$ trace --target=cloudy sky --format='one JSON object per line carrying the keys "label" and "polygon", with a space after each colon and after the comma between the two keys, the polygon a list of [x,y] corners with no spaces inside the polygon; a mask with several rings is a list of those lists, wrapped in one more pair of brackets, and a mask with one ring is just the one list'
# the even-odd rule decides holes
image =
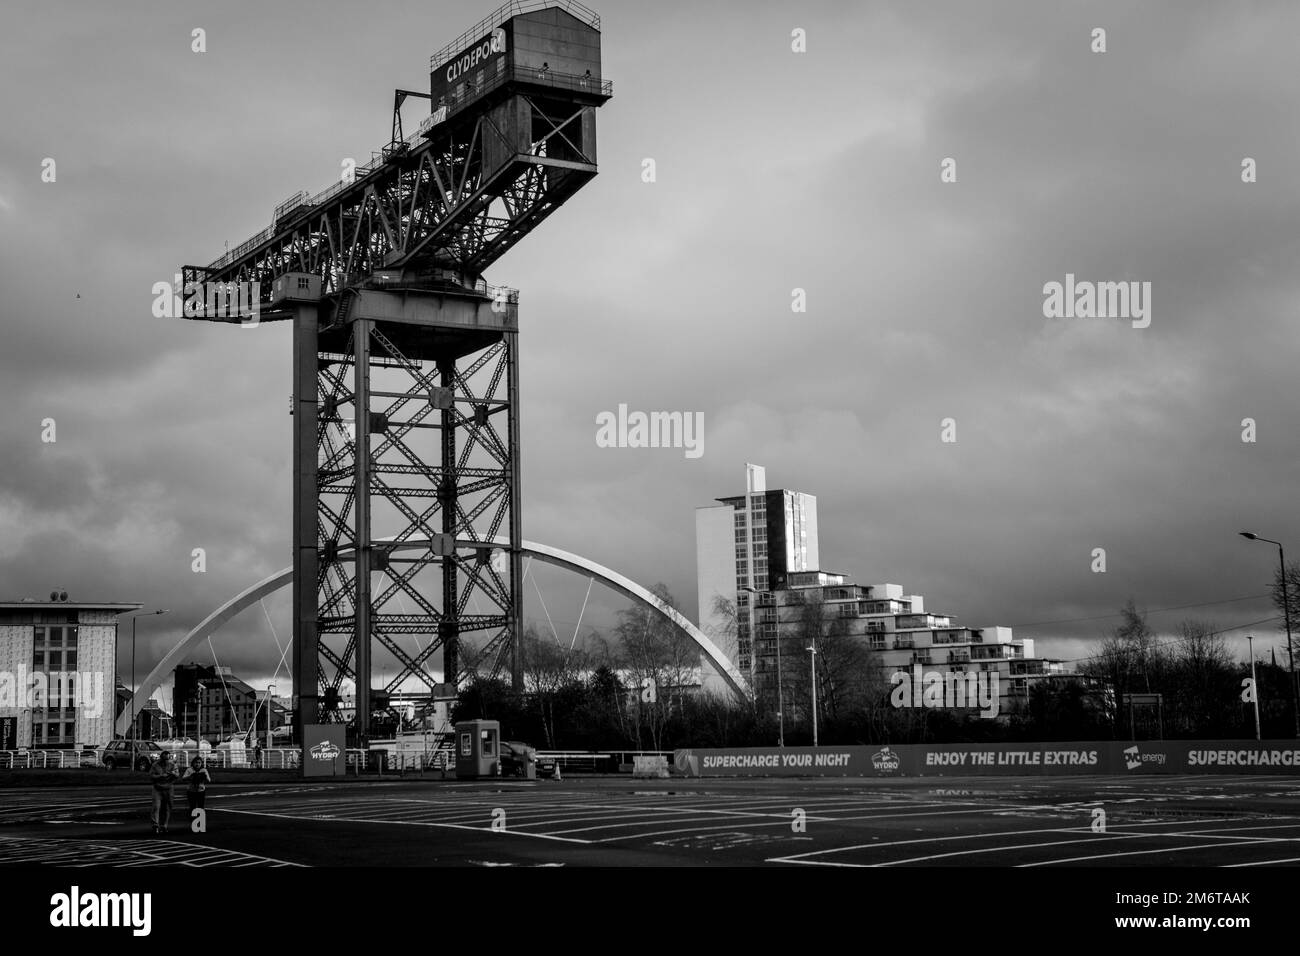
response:
{"label": "cloudy sky", "polygon": [[[766,465],[769,484],[819,496],[822,563],[866,583],[896,582],[967,624],[1007,624],[1062,658],[1084,657],[1130,596],[1164,629],[1193,614],[1230,628],[1274,617],[1265,595],[1276,551],[1235,536],[1243,527],[1300,547],[1296,514],[1297,206],[1300,7],[1286,3],[709,3],[601,2],[605,73],[616,95],[599,113],[600,175],[489,272],[488,280],[521,288],[525,536],[594,558],[644,583],[666,582],[688,613],[695,611],[694,508],[742,490],[746,460]],[[48,2],[10,1],[0,36],[0,450],[0,592],[8,599],[66,587],[77,600],[133,600],[172,611],[141,626],[142,671],[220,602],[290,561],[289,328],[247,329],[153,318],[151,288],[189,262],[206,263],[267,225],[273,205],[298,189],[319,190],[387,140],[392,89],[424,87],[429,55],[493,9],[491,3],[403,2]],[[1043,285],[1076,278],[1152,283],[1151,323],[1043,317]],[[704,413],[704,451],[597,448],[596,415],[619,407]],[[212,651],[255,680],[271,675],[288,632],[287,602],[278,599],[223,632]],[[584,589],[556,580],[548,607],[558,630],[572,628]],[[1271,621],[1253,627],[1265,649],[1279,634]],[[191,52],[193,28],[207,30],[207,53]],[[1256,160],[1258,182],[1242,183],[1242,158]],[[207,572],[191,572],[193,548],[206,549]],[[940,182],[940,163],[955,159],[957,182]],[[807,53],[791,52],[793,29],[806,30]],[[792,289],[806,290],[807,312],[791,311]],[[955,419],[956,443],[941,442],[942,419]],[[1106,53],[1091,52],[1095,27],[1106,29]],[[655,159],[658,180],[642,182],[643,159]],[[1094,548],[1106,549],[1106,573],[1092,571]],[[44,159],[56,160],[56,182],[41,182]],[[1242,442],[1244,418],[1256,421],[1257,442]],[[45,418],[56,420],[56,442],[41,442]]]}

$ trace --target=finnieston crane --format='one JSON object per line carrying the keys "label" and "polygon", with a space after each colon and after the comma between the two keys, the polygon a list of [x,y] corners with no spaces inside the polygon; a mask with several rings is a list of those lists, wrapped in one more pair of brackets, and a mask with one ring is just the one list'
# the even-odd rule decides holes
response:
{"label": "finnieston crane", "polygon": [[[597,174],[595,111],[612,96],[612,84],[601,75],[600,17],[574,0],[515,0],[499,8],[430,58],[430,92],[395,91],[391,140],[350,178],[313,195],[301,192],[275,207],[270,226],[207,266],[183,266],[185,288],[257,290],[258,322],[293,322],[293,422],[294,678],[298,725],[341,720],[342,683],[354,681],[357,743],[369,736],[372,711],[387,709],[391,695],[449,700],[472,669],[498,674],[508,665],[516,688],[522,686],[518,641],[522,619],[517,290],[487,286],[482,273]],[[400,109],[410,97],[428,100],[429,115],[407,136]],[[207,297],[187,319],[241,322]],[[387,655],[384,686],[373,687],[374,654]],[[460,639],[474,631],[484,638],[475,650]],[[510,547],[490,545],[503,534]],[[441,676],[432,666],[441,649]]]}

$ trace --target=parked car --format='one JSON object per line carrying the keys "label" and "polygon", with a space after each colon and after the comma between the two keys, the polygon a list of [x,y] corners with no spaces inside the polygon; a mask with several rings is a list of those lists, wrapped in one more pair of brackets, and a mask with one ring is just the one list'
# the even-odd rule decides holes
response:
{"label": "parked car", "polygon": [[139,741],[123,740],[112,740],[100,751],[100,763],[107,769],[131,766],[133,750],[135,755],[135,770],[148,770],[164,751],[158,744],[151,741]]}
{"label": "parked car", "polygon": [[539,756],[536,749],[525,743],[517,741],[502,741],[500,752],[501,772],[503,776],[527,776],[526,765],[530,760],[535,766],[535,774],[540,777],[553,775],[556,763],[555,758]]}

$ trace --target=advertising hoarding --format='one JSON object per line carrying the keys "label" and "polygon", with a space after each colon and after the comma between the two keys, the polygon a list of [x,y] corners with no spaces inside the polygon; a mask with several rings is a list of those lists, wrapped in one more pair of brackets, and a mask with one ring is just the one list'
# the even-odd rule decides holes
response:
{"label": "advertising hoarding", "polygon": [[342,776],[346,774],[346,732],[343,725],[335,724],[324,725],[318,724],[304,725],[303,732],[304,740],[302,762],[304,777]]}
{"label": "advertising hoarding", "polygon": [[690,776],[845,776],[868,777],[915,776],[1060,775],[1164,773],[1179,774],[1300,774],[1300,745],[1295,741],[1103,741],[991,744],[903,745],[678,750],[674,753],[673,772]]}

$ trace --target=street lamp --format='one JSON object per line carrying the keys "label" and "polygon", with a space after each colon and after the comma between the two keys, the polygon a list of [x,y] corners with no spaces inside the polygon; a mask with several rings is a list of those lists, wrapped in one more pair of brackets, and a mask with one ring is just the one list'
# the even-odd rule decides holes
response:
{"label": "street lamp", "polygon": [[273,691],[276,686],[274,683],[269,683],[267,691],[267,699],[266,703],[267,709],[266,721],[267,731],[266,752],[267,750],[267,762],[268,768],[270,763],[270,750],[273,744],[272,727],[272,711],[274,695]]}
{"label": "street lamp", "polygon": [[813,746],[818,747],[817,701],[816,667],[815,664],[816,650],[815,646],[811,645],[806,648],[810,653],[811,657],[811,687],[812,709],[813,739]]}
{"label": "street lamp", "polygon": [[1250,532],[1243,531],[1238,533],[1249,540],[1274,544],[1278,546],[1281,576],[1282,594],[1288,654],[1292,680],[1293,700],[1293,712],[1296,729],[1296,736],[1300,739],[1300,682],[1298,682],[1295,667],[1289,607],[1289,599],[1286,567],[1283,547],[1280,542],[1262,537]]}
{"label": "street lamp", "polygon": [[158,609],[158,610],[138,612],[131,617],[132,623],[132,691],[130,703],[131,711],[132,754],[131,761],[132,771],[136,769],[137,759],[138,727],[136,723],[137,717],[137,698],[138,688],[136,682],[136,619],[142,615],[159,615],[168,613],[169,609]]}
{"label": "street lamp", "polygon": [[[780,629],[779,619],[776,623],[776,645],[778,700],[778,731],[779,735],[778,746],[784,748],[783,692]],[[737,590],[749,592],[756,595],[760,593],[757,589],[749,586],[741,586]]]}
{"label": "street lamp", "polygon": [[196,680],[191,696],[194,708],[195,732],[196,756],[201,753],[201,730],[202,698],[207,689],[206,685],[201,680]]}
{"label": "street lamp", "polygon": [[1251,682],[1254,711],[1256,737],[1257,742],[1261,739],[1259,708],[1259,688],[1256,680],[1255,657],[1253,651],[1253,635],[1247,635],[1249,650],[1251,661]]}

